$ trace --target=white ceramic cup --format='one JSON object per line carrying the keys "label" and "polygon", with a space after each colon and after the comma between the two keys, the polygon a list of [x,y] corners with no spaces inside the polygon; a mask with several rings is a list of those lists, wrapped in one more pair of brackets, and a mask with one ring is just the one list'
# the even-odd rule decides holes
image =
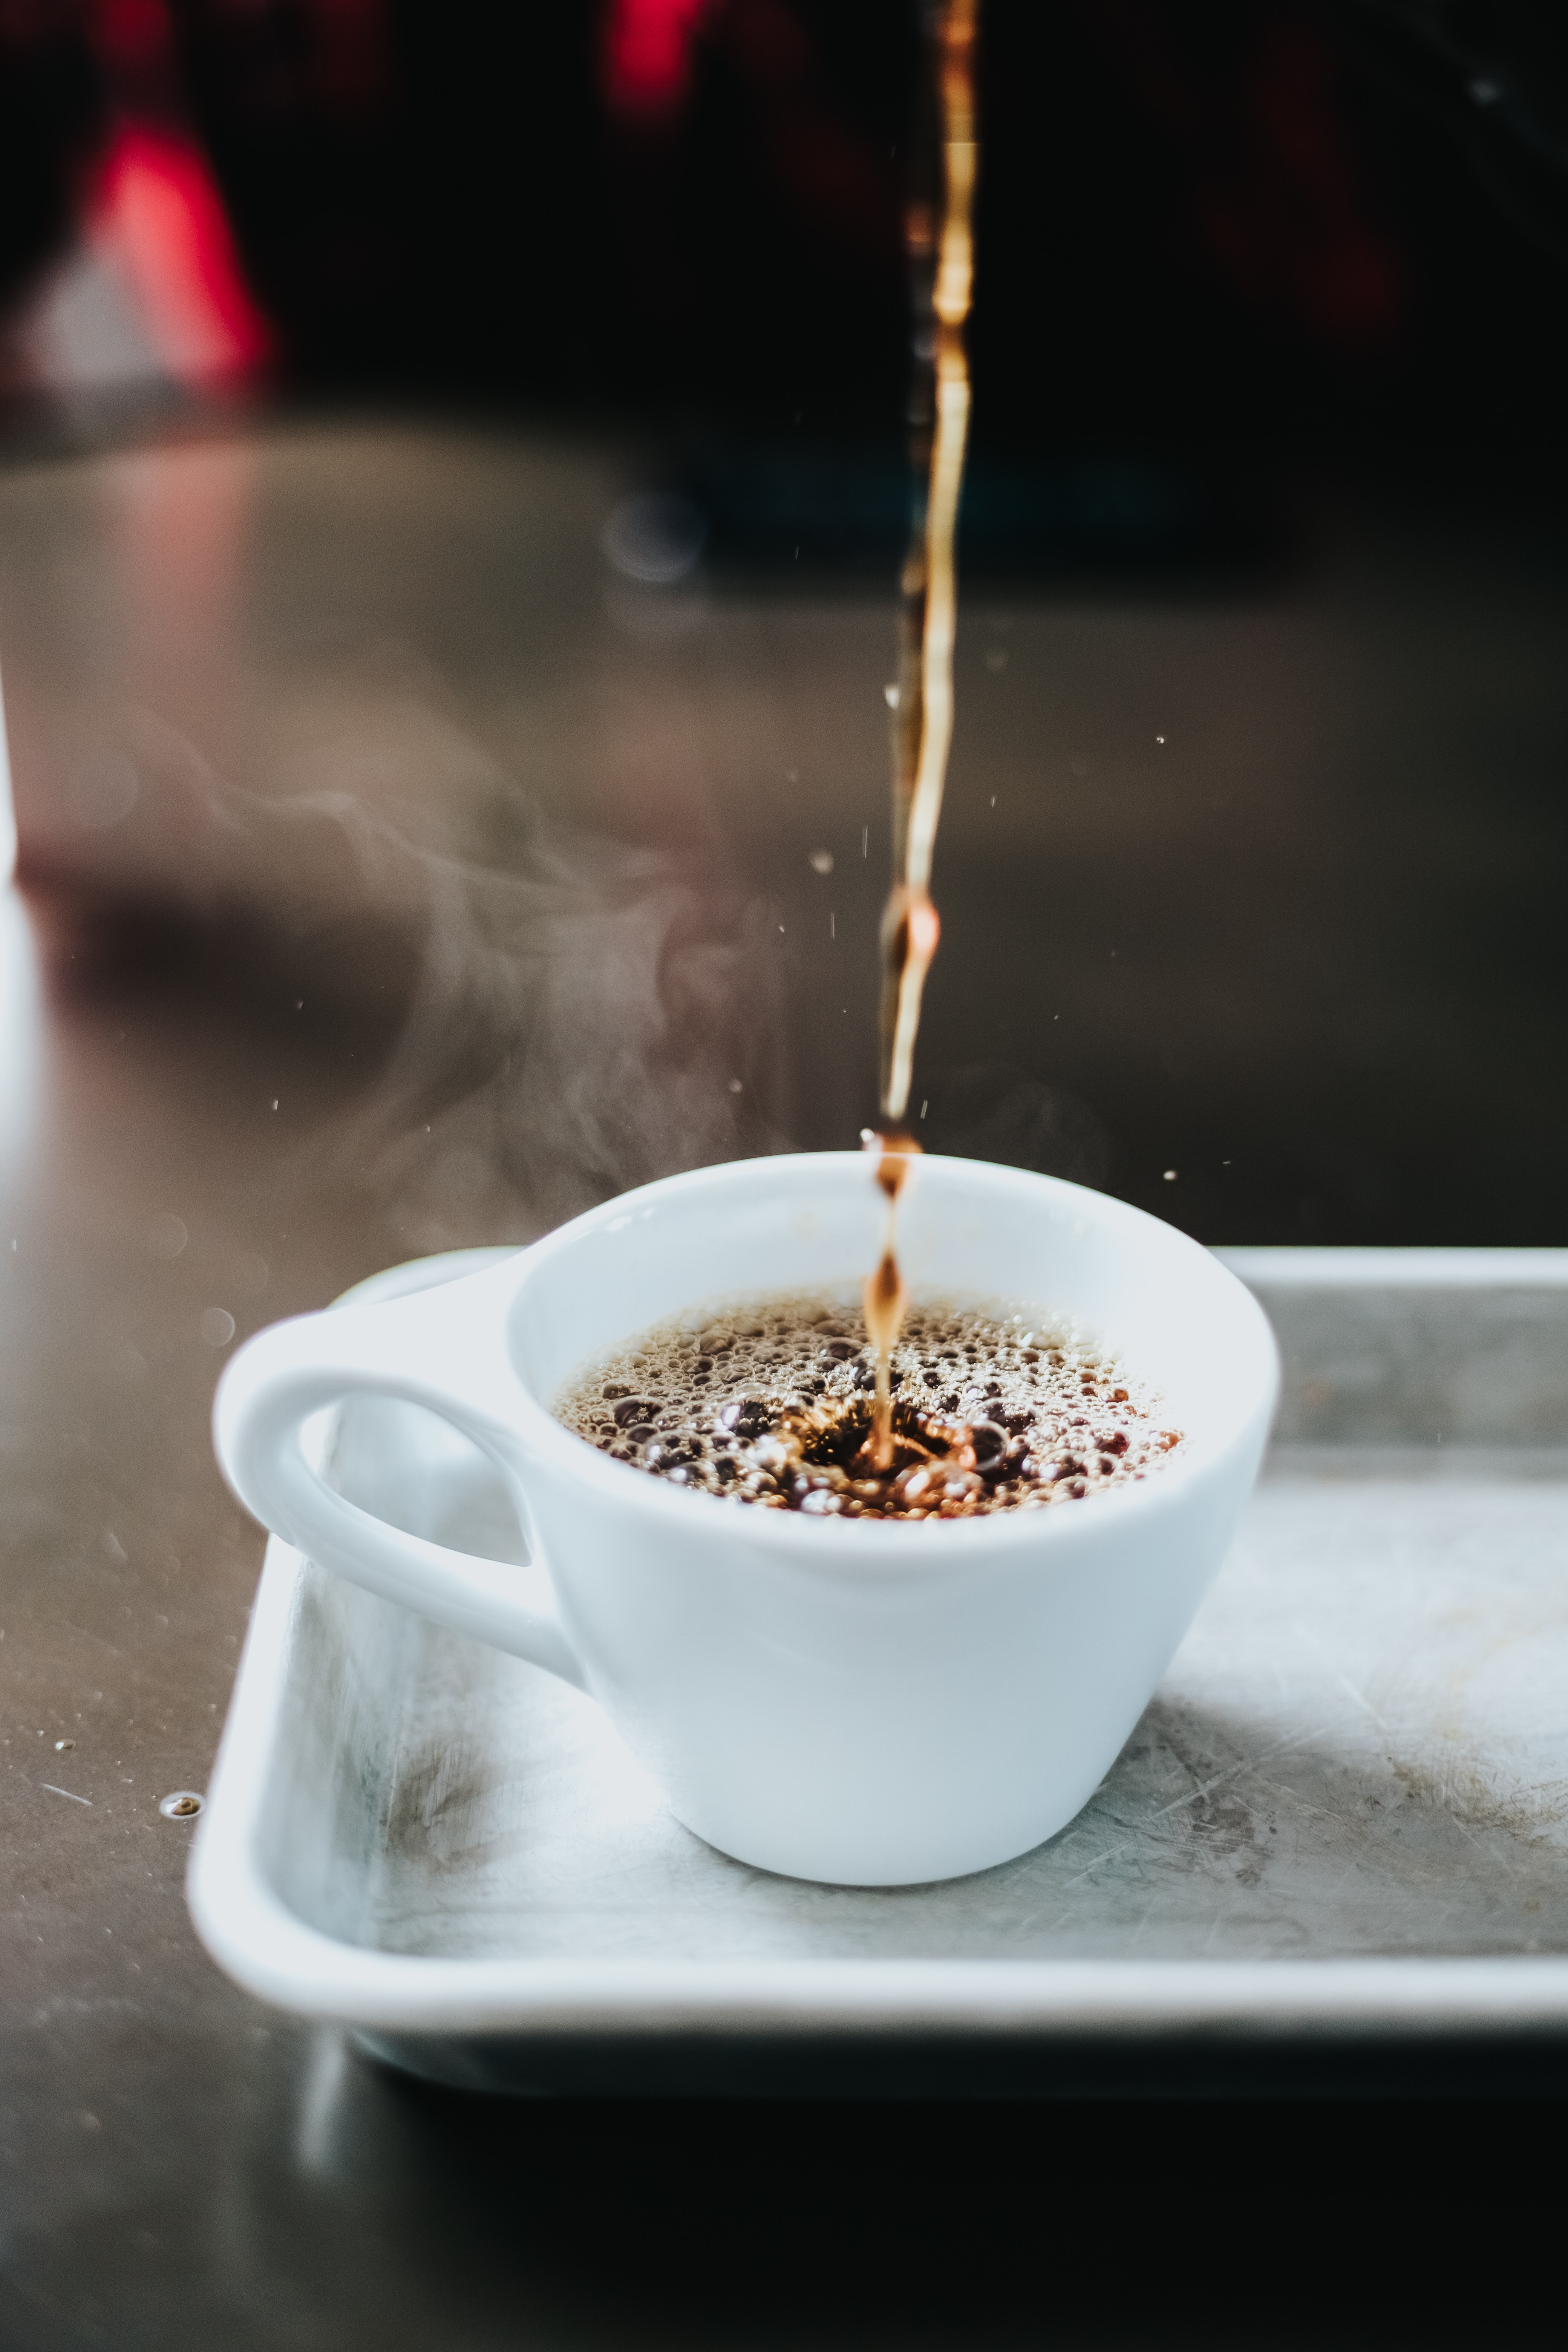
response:
{"label": "white ceramic cup", "polygon": [[[1273,1334],[1253,1297],[1209,1253],[1166,1224],[1102,1194],[1011,1168],[932,1157],[919,1161],[900,1208],[900,1253],[914,1295],[1030,1307],[1038,1325],[1078,1328],[1152,1387],[1184,1443],[1150,1476],[1083,1501],[959,1522],[875,1523],[760,1509],[680,1489],[603,1454],[552,1419],[551,1399],[582,1364],[665,1318],[750,1295],[802,1291],[853,1300],[880,1246],[883,1204],[862,1154],[773,1157],[693,1171],[610,1201],[498,1265],[389,1303],[348,1305],[272,1327],[237,1351],[219,1387],[214,1419],[219,1459],[240,1501],[296,1549],[376,1592],[561,1675],[597,1698],[686,1825],[730,1855],[786,1875],[860,1885],[917,1883],[972,1873],[1026,1852],[1064,1826],[1088,1800],[1129,1736],[1225,1556],[1263,1453],[1279,1381]],[[491,1456],[508,1482],[531,1556],[521,1569],[454,1552],[376,1520],[330,1488],[300,1444],[304,1423],[351,1394],[369,1391],[415,1402],[446,1417]]]}

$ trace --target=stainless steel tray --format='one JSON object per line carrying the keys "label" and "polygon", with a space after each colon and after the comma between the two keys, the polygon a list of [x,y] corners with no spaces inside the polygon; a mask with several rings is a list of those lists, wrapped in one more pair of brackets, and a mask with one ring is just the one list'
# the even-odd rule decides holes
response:
{"label": "stainless steel tray", "polygon": [[[191,1874],[191,1906],[209,1950],[243,1985],[290,2011],[351,2022],[381,2055],[444,2081],[508,2089],[1025,2092],[1558,2080],[1568,2052],[1568,1252],[1226,1252],[1277,1322],[1288,1373],[1276,1444],[1236,1551],[1131,1741],[1085,1812],[1046,1847],[990,1874],[925,1888],[858,1892],[786,1882],[729,1862],[676,1824],[591,1702],[547,1676],[371,1598],[272,1542]],[[499,1557],[520,1557],[515,1523],[487,1465],[451,1430],[412,1409],[363,1400],[344,1410],[331,1458],[342,1490],[411,1529]],[[472,1254],[376,1278],[388,1290],[440,1279]]]}

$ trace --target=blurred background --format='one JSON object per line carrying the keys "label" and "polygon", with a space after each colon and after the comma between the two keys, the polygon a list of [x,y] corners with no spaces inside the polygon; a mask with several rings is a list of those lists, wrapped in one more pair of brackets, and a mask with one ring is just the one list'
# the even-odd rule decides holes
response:
{"label": "blurred background", "polygon": [[[222,1062],[278,1186],[361,1202],[364,1261],[529,1233],[624,1183],[728,1152],[850,1142],[874,1103],[875,923],[887,873],[887,703],[906,478],[909,321],[900,236],[922,50],[906,0],[585,0],[507,11],[406,0],[5,0],[0,10],[0,624],[24,889],[58,1017],[119,1033],[128,1018]],[[1564,1242],[1560,921],[1568,743],[1568,31],[1526,0],[988,2],[959,724],[937,880],[946,921],[915,1084],[930,1141],[1102,1182],[1213,1241]]]}
{"label": "blurred background", "polygon": [[[0,665],[16,819],[16,889],[0,885],[0,1757],[10,1812],[0,2001],[0,2334],[8,2348],[334,2345],[1023,2343],[1404,2343],[1425,2280],[1427,2343],[1521,2343],[1551,2176],[1510,2108],[1465,2107],[1463,2156],[1431,2108],[1277,2107],[826,2108],[440,2104],[235,1991],[195,1947],[179,1893],[188,1832],[155,1799],[205,1784],[254,1593],[262,1538],[218,1480],[207,1425],[217,1370],[247,1332],[423,1251],[527,1237],[627,1183],[731,1154],[850,1144],[872,1109],[910,332],[901,246],[922,33],[906,1],[0,0]],[[1568,1244],[1563,887],[1568,813],[1568,16],[1515,0],[984,0],[973,459],[963,521],[957,728],[935,879],[943,924],[912,1099],[927,1141],[1101,1183],[1214,1243]],[[1479,2149],[1510,2236],[1448,2221]]]}

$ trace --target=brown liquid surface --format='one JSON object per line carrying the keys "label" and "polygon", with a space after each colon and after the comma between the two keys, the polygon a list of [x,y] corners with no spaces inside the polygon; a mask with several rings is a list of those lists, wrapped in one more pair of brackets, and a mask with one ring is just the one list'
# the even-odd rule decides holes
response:
{"label": "brown liquid surface", "polygon": [[689,1318],[658,1327],[583,1370],[561,1391],[552,1409],[565,1427],[618,1460],[717,1498],[818,1516],[910,1520],[968,1518],[1080,1500],[1147,1475],[1182,1440],[1159,1421],[1155,1400],[1106,1358],[1016,1309],[921,1304],[908,1307],[889,1351],[888,1458],[876,1459],[877,1350],[863,1316],[822,1299],[773,1298],[749,1302],[700,1325]]}

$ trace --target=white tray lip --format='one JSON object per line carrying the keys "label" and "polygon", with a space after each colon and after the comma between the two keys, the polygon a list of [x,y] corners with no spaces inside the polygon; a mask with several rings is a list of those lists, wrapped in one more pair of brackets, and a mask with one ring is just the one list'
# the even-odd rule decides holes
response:
{"label": "white tray lip", "polygon": [[[244,1989],[297,2015],[382,2032],[546,2036],[708,2034],[892,2036],[950,2034],[1140,2038],[1168,2034],[1334,2036],[1514,2032],[1568,2024],[1568,1958],[1550,1956],[1257,1960],[637,1959],[448,1959],[377,1952],[313,1929],[286,1905],[268,1875],[260,1849],[263,1810],[306,1562],[276,1537],[271,1538],[186,1884],[193,1921],[210,1956]],[[1241,1278],[1266,1287],[1568,1288],[1568,1251],[1237,1248],[1215,1251]]]}
{"label": "white tray lip", "polygon": [[1212,1253],[1249,1286],[1278,1290],[1404,1289],[1445,1292],[1470,1289],[1531,1290],[1568,1289],[1568,1248],[1237,1245],[1215,1247]]}

